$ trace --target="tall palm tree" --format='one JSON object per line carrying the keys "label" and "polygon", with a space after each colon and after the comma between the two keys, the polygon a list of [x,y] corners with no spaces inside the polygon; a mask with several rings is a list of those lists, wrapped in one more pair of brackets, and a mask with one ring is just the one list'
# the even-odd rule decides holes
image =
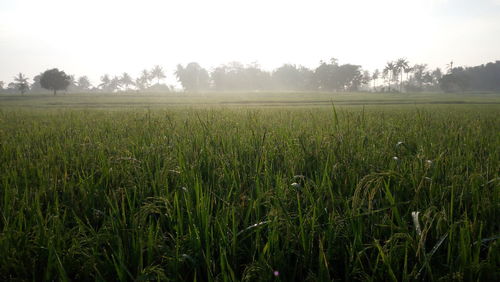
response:
{"label": "tall palm tree", "polygon": [[21,73],[19,73],[14,79],[16,86],[19,91],[21,91],[21,94],[24,94],[29,88],[28,78],[24,75]]}
{"label": "tall palm tree", "polygon": [[152,77],[149,71],[145,69],[144,69],[141,74],[141,76],[140,78],[143,85],[145,89],[149,88],[151,79]]}
{"label": "tall palm tree", "polygon": [[393,78],[394,72],[396,68],[395,63],[391,61],[389,62],[387,62],[385,68],[383,69],[383,73],[384,77],[388,77],[388,83],[389,93],[391,90],[391,82]]}
{"label": "tall palm tree", "polygon": [[377,81],[380,75],[380,71],[377,69],[376,68],[372,75],[373,84],[374,92],[376,89],[376,79]]}
{"label": "tall palm tree", "polygon": [[125,71],[122,75],[122,77],[120,79],[121,84],[125,86],[125,89],[127,92],[129,84],[130,85],[134,85],[134,83],[131,76],[127,73]]}
{"label": "tall palm tree", "polygon": [[113,92],[116,90],[120,90],[119,89],[121,85],[121,81],[119,77],[115,76],[110,80],[109,87],[110,91]]}
{"label": "tall palm tree", "polygon": [[453,66],[454,62],[452,60],[448,65],[447,63],[448,73],[449,74],[451,74],[453,71]]}
{"label": "tall palm tree", "polygon": [[160,80],[166,77],[165,72],[164,74],[163,68],[158,65],[156,65],[151,71],[150,73],[151,77],[156,78],[157,80],[157,84],[159,84]]}
{"label": "tall palm tree", "polygon": [[100,83],[99,86],[102,90],[108,90],[108,89],[110,85],[111,79],[110,79],[108,74],[103,75],[100,79],[101,81],[101,85]]}
{"label": "tall palm tree", "polygon": [[399,72],[401,76],[400,85],[400,92],[402,92],[403,80],[403,74],[409,67],[409,63],[407,59],[405,58],[401,58],[396,61],[396,68],[398,72]]}

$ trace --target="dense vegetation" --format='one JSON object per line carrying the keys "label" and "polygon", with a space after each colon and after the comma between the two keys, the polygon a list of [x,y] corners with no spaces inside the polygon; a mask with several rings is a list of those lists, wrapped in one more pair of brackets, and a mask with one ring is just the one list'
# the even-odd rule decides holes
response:
{"label": "dense vegetation", "polygon": [[[245,65],[238,62],[233,62],[213,68],[210,72],[195,62],[190,63],[185,66],[178,65],[174,75],[185,92],[236,91],[278,91],[341,92],[358,91],[385,92],[433,92],[500,91],[500,61],[470,68],[454,67],[452,61],[447,67],[447,72],[443,73],[439,67],[431,71],[426,64],[417,64],[411,65],[407,59],[403,58],[388,62],[381,71],[377,69],[370,73],[359,65],[349,64],[339,64],[338,59],[332,58],[329,62],[321,61],[317,67],[312,69],[291,64],[285,64],[278,68],[271,71],[264,70],[256,63]],[[3,90],[4,83],[0,81],[0,93],[42,93],[49,90],[54,90],[54,85],[58,85],[57,90],[63,89],[71,93],[101,92],[105,93],[116,92],[159,92],[163,93],[177,90],[174,86],[160,83],[167,75],[161,66],[157,65],[150,70],[144,69],[135,80],[126,72],[120,75],[111,76],[105,73],[101,78],[99,84],[93,86],[87,76],[82,76],[77,79],[73,75],[67,76],[62,72],[63,76],[46,80],[51,83],[42,83],[45,74],[54,70],[49,70],[34,77],[31,84],[26,76],[21,73]]]}
{"label": "dense vegetation", "polygon": [[195,109],[121,110],[110,112],[99,110],[41,110],[33,111],[5,109],[0,112],[0,279],[41,280],[219,280],[394,280],[496,280],[500,278],[499,216],[500,122],[498,105],[430,105],[426,106],[345,107],[259,109]]}

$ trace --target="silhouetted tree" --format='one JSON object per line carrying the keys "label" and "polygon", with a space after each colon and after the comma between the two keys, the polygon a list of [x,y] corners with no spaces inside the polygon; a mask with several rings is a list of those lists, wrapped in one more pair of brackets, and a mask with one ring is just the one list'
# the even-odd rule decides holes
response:
{"label": "silhouetted tree", "polygon": [[119,89],[121,85],[121,81],[119,77],[115,76],[110,80],[109,84],[108,89],[109,87],[110,92],[114,92],[118,90]]}
{"label": "silhouetted tree", "polygon": [[372,81],[371,75],[369,71],[366,70],[364,71],[363,72],[361,84],[363,85],[367,85],[369,86],[371,79]]}
{"label": "silhouetted tree", "polygon": [[45,89],[41,86],[40,82],[41,76],[42,78],[43,73],[41,73],[33,77],[33,83],[31,84],[30,91],[35,93],[44,92],[48,90],[46,89]]}
{"label": "silhouetted tree", "polygon": [[110,79],[108,74],[104,74],[106,75],[101,76],[100,80],[101,82],[98,86],[101,90],[105,91],[109,91],[109,87],[110,85],[111,79]]}
{"label": "silhouetted tree", "polygon": [[374,90],[376,91],[376,81],[379,79],[380,75],[380,71],[377,69],[376,68],[372,75],[373,85]]}
{"label": "silhouetted tree", "polygon": [[188,64],[185,68],[181,65],[177,65],[177,69],[175,72],[177,79],[182,85],[185,90],[191,92],[196,92],[202,90],[207,90],[209,86],[209,76],[208,72],[197,63],[193,62]]}
{"label": "silhouetted tree", "polygon": [[158,65],[156,65],[151,71],[150,73],[151,77],[157,79],[157,84],[159,85],[161,79],[166,78],[166,76],[163,70],[163,68]]}
{"label": "silhouetted tree", "polygon": [[0,91],[5,90],[3,89],[4,85],[4,82],[2,81],[0,81]]}
{"label": "silhouetted tree", "polygon": [[496,92],[500,91],[500,60],[495,62],[492,62],[477,66],[464,68],[462,67],[454,67],[450,69],[448,74],[442,76],[439,84],[442,90],[446,92],[480,91],[492,91]]}
{"label": "silhouetted tree", "polygon": [[92,86],[87,76],[83,76],[79,77],[77,84],[78,85],[78,89],[82,91],[88,91],[91,87]]}
{"label": "silhouetted tree", "polygon": [[148,70],[146,70],[146,69],[141,72],[141,76],[140,77],[136,79],[136,85],[140,90],[144,90],[150,87],[151,76]]}
{"label": "silhouetted tree", "polygon": [[312,85],[311,85],[314,73],[310,70],[302,66],[298,67],[294,65],[286,64],[275,70],[272,74],[272,77],[274,84],[277,89],[284,90],[305,90],[309,89]]}
{"label": "silhouetted tree", "polygon": [[121,85],[125,86],[125,90],[128,91],[129,85],[134,85],[133,79],[132,78],[128,73],[124,72],[121,77],[120,80]]}
{"label": "silhouetted tree", "polygon": [[331,91],[340,89],[340,85],[339,80],[335,78],[338,74],[338,70],[339,66],[338,63],[338,59],[332,58],[329,63],[320,60],[320,65],[315,69],[314,74],[314,83],[317,89],[324,91]]}
{"label": "silhouetted tree", "polygon": [[407,86],[411,85],[410,84],[410,79],[409,77],[410,75],[413,71],[413,67],[409,66],[406,66],[404,69],[405,74],[406,72],[406,76]]}
{"label": "silhouetted tree", "polygon": [[442,76],[442,72],[440,68],[436,68],[432,73],[433,81],[434,85],[440,84],[439,83],[439,82],[441,79],[443,75]]}
{"label": "silhouetted tree", "polygon": [[424,80],[425,73],[427,72],[427,65],[425,64],[415,64],[413,67],[414,78],[417,84],[418,90],[421,91],[423,87],[424,82],[425,78]]}
{"label": "silhouetted tree", "polygon": [[226,65],[222,65],[216,68],[211,72],[211,76],[215,89],[221,91],[229,91],[227,90],[238,91],[244,90],[247,91],[255,91],[269,89],[271,88],[271,76],[268,72],[261,70],[259,66],[255,63],[245,66],[238,62],[231,62]]}
{"label": "silhouetted tree", "polygon": [[391,83],[393,79],[394,72],[396,68],[395,63],[391,61],[389,62],[387,62],[386,65],[383,70],[383,75],[386,80],[388,83],[388,91],[391,92]]}
{"label": "silhouetted tree", "polygon": [[400,92],[402,92],[403,82],[403,73],[407,71],[410,67],[409,68],[409,63],[407,59],[405,58],[401,58],[397,60],[395,66],[401,76],[400,81]]}
{"label": "silhouetted tree", "polygon": [[457,71],[457,72],[444,75],[440,81],[440,85],[441,89],[445,92],[462,92],[466,90],[468,88],[470,79],[465,72],[461,71]]}
{"label": "silhouetted tree", "polygon": [[69,75],[69,84],[67,88],[66,87],[65,91],[73,92],[77,89],[78,89],[77,81],[76,80],[74,75]]}
{"label": "silhouetted tree", "polygon": [[453,66],[454,62],[453,61],[449,61],[451,62],[446,65],[448,72],[447,70],[447,74],[451,74],[453,70]]}
{"label": "silhouetted tree", "polygon": [[357,65],[348,64],[344,64],[339,67],[337,71],[336,78],[334,78],[337,82],[340,88],[339,90],[348,91],[357,91],[362,83],[363,77],[361,70],[361,66]]}
{"label": "silhouetted tree", "polygon": [[26,76],[21,73],[19,73],[14,79],[17,90],[18,90],[23,94],[27,91],[29,90],[29,86],[28,79]]}
{"label": "silhouetted tree", "polygon": [[64,71],[60,71],[56,68],[45,71],[40,78],[40,83],[42,87],[48,90],[52,90],[54,94],[55,96],[57,92],[59,90],[65,90],[70,84],[70,76],[66,75]]}

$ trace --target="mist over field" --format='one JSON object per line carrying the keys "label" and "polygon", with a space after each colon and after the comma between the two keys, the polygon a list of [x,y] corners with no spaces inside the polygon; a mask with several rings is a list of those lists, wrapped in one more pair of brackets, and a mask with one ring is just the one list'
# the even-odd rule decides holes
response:
{"label": "mist over field", "polygon": [[496,0],[264,1],[159,1],[1,0],[0,5],[0,281],[468,281],[500,281],[500,36],[500,2]]}

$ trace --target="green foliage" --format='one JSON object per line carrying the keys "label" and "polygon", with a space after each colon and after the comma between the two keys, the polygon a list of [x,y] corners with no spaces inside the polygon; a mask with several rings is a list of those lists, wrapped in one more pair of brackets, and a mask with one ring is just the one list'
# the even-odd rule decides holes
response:
{"label": "green foliage", "polygon": [[100,110],[0,110],[0,280],[202,280],[288,281],[369,280],[496,280],[500,279],[499,217],[500,189],[499,180],[500,126],[497,106],[443,106],[433,107],[337,107],[306,109],[289,108],[273,109],[181,109],[104,111]]}
{"label": "green foliage", "polygon": [[41,75],[40,80],[40,86],[48,90],[52,90],[55,96],[58,90],[65,90],[71,83],[71,77],[67,75],[64,71],[60,71],[56,68],[53,69],[47,70]]}

